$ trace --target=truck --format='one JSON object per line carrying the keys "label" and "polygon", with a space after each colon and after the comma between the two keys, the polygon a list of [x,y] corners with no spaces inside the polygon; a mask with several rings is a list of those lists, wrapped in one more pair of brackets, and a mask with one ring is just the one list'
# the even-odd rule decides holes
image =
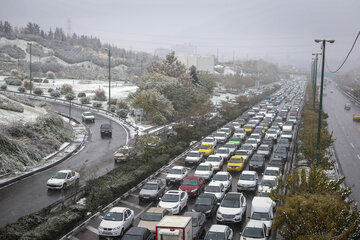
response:
{"label": "truck", "polygon": [[192,240],[192,217],[188,216],[180,216],[168,215],[163,217],[156,227],[156,240]]}
{"label": "truck", "polygon": [[293,129],[293,122],[287,121],[284,125],[283,123],[282,131],[290,131],[290,133]]}

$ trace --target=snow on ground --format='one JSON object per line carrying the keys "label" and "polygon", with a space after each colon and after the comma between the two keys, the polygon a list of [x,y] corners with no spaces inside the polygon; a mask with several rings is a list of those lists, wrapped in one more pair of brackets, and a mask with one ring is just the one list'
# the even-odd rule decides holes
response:
{"label": "snow on ground", "polygon": [[0,109],[0,124],[7,124],[12,123],[18,121],[25,123],[26,122],[35,122],[36,118],[39,116],[45,115],[47,113],[45,109],[44,108],[36,107],[32,107],[22,104],[20,104],[24,107],[24,111],[23,113]]}

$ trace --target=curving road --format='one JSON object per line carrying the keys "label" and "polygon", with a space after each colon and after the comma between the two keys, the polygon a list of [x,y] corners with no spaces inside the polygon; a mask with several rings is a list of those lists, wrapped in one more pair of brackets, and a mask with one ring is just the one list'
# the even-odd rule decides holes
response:
{"label": "curving road", "polygon": [[351,102],[348,98],[344,96],[342,92],[336,87],[336,83],[327,81],[329,82],[324,90],[325,95],[323,101],[324,110],[330,117],[327,119],[329,132],[333,132],[333,138],[335,139],[334,146],[342,172],[342,174],[346,177],[345,182],[348,187],[353,185],[353,192],[350,198],[360,203],[360,128],[360,122],[354,122],[352,117],[354,113],[360,113],[360,106],[353,103],[351,103],[351,110],[344,110],[344,105]]}
{"label": "curving road", "polygon": [[[87,124],[90,130],[90,134],[84,147],[80,152],[61,163],[49,169],[19,181],[13,184],[0,189],[0,210],[1,214],[0,221],[0,227],[15,221],[20,217],[37,211],[69,195],[76,190],[74,187],[66,191],[48,191],[46,185],[47,180],[57,171],[63,169],[71,169],[80,172],[81,178],[80,184],[89,179],[103,175],[114,168],[113,153],[122,145],[126,144],[128,134],[123,126],[100,115],[95,114],[96,119],[95,123]],[[112,138],[101,138],[100,133],[100,124],[110,122],[114,128]],[[54,111],[61,112],[68,116],[69,108],[58,103],[52,103]],[[72,107],[72,117],[80,121],[83,110]]]}

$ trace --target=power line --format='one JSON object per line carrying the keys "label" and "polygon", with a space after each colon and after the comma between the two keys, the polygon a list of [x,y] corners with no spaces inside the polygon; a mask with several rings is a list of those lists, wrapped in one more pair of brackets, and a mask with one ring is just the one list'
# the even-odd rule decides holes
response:
{"label": "power line", "polygon": [[329,68],[326,59],[325,61],[327,69],[332,73],[335,73],[339,71],[345,63],[347,60],[355,45],[357,41],[360,34],[360,31],[359,31],[355,39],[351,48],[343,62],[339,67],[337,70],[333,71],[332,72]]}

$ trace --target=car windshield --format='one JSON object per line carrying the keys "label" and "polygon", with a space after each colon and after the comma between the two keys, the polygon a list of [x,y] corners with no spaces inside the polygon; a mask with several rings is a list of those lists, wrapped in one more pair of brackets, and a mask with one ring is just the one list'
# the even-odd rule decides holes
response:
{"label": "car windshield", "polygon": [[288,144],[289,143],[288,139],[280,139],[279,142],[279,144]]}
{"label": "car windshield", "polygon": [[130,234],[126,234],[120,239],[125,240],[143,240],[143,236],[141,235]]}
{"label": "car windshield", "polygon": [[235,199],[224,199],[221,204],[221,207],[232,208],[240,208],[240,201]]}
{"label": "car windshield", "polygon": [[195,205],[201,205],[210,206],[212,202],[211,199],[212,198],[206,197],[198,197],[195,203]]}
{"label": "car windshield", "polygon": [[67,173],[62,172],[58,172],[52,177],[55,179],[65,179],[67,175]]}
{"label": "car windshield", "polygon": [[247,180],[251,181],[255,180],[255,176],[252,174],[241,174],[240,176],[240,180]]}
{"label": "car windshield", "polygon": [[233,137],[233,139],[232,137],[230,141],[241,141],[241,139],[236,137]]}
{"label": "car windshield", "polygon": [[267,179],[263,179],[261,183],[261,185],[266,186],[275,186],[276,185],[276,181],[274,180]]}
{"label": "car windshield", "polygon": [[243,145],[241,148],[244,150],[251,150],[254,148],[250,145]]}
{"label": "car windshield", "polygon": [[261,146],[257,149],[263,151],[268,151],[269,150],[267,146]]}
{"label": "car windshield", "polygon": [[141,220],[146,221],[160,221],[162,218],[163,217],[161,213],[155,213],[149,212],[145,212],[145,213],[141,218]]}
{"label": "car windshield", "polygon": [[278,170],[266,169],[264,173],[264,175],[275,176],[277,176],[278,172]]}
{"label": "car windshield", "polygon": [[211,149],[211,145],[201,145],[200,149]]}
{"label": "car windshield", "polygon": [[207,232],[206,237],[205,235],[205,240],[225,240],[225,234],[221,232]]}
{"label": "car windshield", "polygon": [[206,162],[219,162],[220,160],[220,158],[215,156],[209,156],[206,160]]}
{"label": "car windshield", "polygon": [[276,153],[286,153],[287,152],[286,148],[277,148],[276,151]]}
{"label": "car windshield", "polygon": [[210,169],[210,167],[205,165],[199,165],[196,170],[203,171],[209,171]]}
{"label": "car windshield", "polygon": [[276,134],[276,131],[272,130],[270,130],[266,133],[269,134]]}
{"label": "car windshield", "polygon": [[197,179],[184,179],[182,183],[182,185],[194,186],[198,185],[198,183]]}
{"label": "car windshield", "polygon": [[239,129],[235,132],[238,133],[245,133],[245,130],[243,129]]}
{"label": "car windshield", "polygon": [[242,159],[240,158],[234,158],[234,157],[230,159],[229,162],[230,163],[241,163],[242,161]]}
{"label": "car windshield", "polygon": [[244,128],[247,129],[251,129],[253,127],[250,125],[245,125]]}
{"label": "car windshield", "polygon": [[170,194],[165,194],[161,199],[161,201],[166,202],[177,202],[179,201],[179,197],[178,195]]}
{"label": "car windshield", "polygon": [[199,153],[197,152],[190,152],[190,154],[189,152],[187,156],[192,157],[199,157]]}
{"label": "car windshield", "polygon": [[262,228],[246,227],[243,232],[242,236],[244,237],[251,238],[264,238],[264,232]]}
{"label": "car windshield", "polygon": [[229,150],[227,149],[219,149],[218,151],[217,149],[217,153],[222,154],[229,154]]}
{"label": "car windshield", "polygon": [[104,217],[103,219],[105,220],[112,221],[122,221],[123,219],[123,213],[115,212],[108,212]]}
{"label": "car windshield", "polygon": [[109,124],[102,124],[101,127],[103,129],[110,129],[111,127],[111,125]]}
{"label": "car windshield", "polygon": [[248,138],[247,143],[251,144],[256,143],[258,142],[254,139],[249,139]]}
{"label": "car windshield", "polygon": [[210,143],[214,142],[214,140],[212,139],[204,139],[203,142]]}
{"label": "car windshield", "polygon": [[281,166],[282,164],[282,160],[272,160],[270,163],[270,165],[277,166]]}
{"label": "car windshield", "polygon": [[263,212],[253,212],[252,216],[250,217],[255,220],[265,221],[269,221],[270,219],[269,213]]}
{"label": "car windshield", "polygon": [[220,174],[216,174],[213,178],[213,180],[218,181],[227,181],[228,179],[229,178],[225,175]]}
{"label": "car windshield", "polygon": [[181,169],[174,169],[174,168],[170,170],[170,174],[181,174]]}
{"label": "car windshield", "polygon": [[218,186],[208,186],[205,188],[205,192],[215,192],[216,193],[217,192],[221,192],[220,187]]}
{"label": "car windshield", "polygon": [[247,151],[243,150],[238,150],[240,151],[236,151],[235,155],[247,155]]}
{"label": "car windshield", "polygon": [[290,131],[283,131],[282,134],[285,135],[292,135],[292,132]]}
{"label": "car windshield", "polygon": [[84,112],[83,115],[86,116],[93,116],[93,114],[89,112]]}
{"label": "car windshield", "polygon": [[235,144],[231,143],[228,143],[223,146],[230,149],[232,148],[236,148]]}
{"label": "car windshield", "polygon": [[150,190],[157,190],[158,189],[157,184],[147,183],[143,186],[143,189]]}
{"label": "car windshield", "polygon": [[215,136],[218,137],[225,137],[225,133],[216,133]]}
{"label": "car windshield", "polygon": [[262,162],[264,161],[264,158],[261,156],[257,155],[253,155],[253,158],[252,156],[251,161]]}

